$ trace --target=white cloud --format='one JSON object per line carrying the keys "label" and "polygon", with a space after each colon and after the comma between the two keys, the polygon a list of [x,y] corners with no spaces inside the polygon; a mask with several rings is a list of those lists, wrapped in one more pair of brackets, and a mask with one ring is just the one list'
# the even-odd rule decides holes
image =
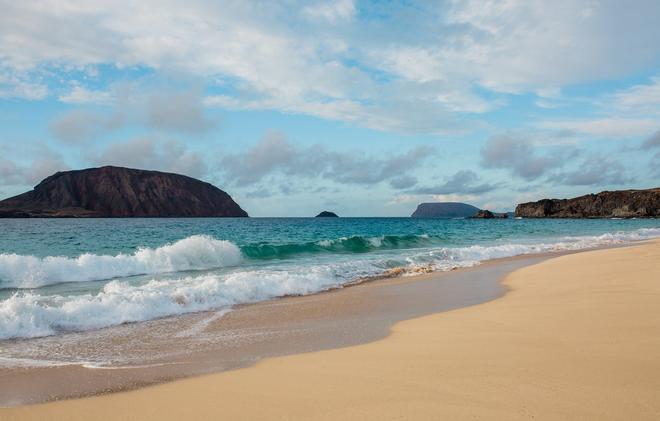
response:
{"label": "white cloud", "polygon": [[411,193],[418,194],[442,195],[455,194],[463,194],[478,195],[486,193],[496,189],[497,185],[484,182],[480,178],[473,170],[461,170],[447,178],[445,182],[436,185],[420,187],[411,190]]}
{"label": "white cloud", "polygon": [[440,194],[436,195],[431,195],[432,201],[439,202],[457,202],[474,203],[479,200],[480,200],[480,196],[472,194]]}
{"label": "white cloud", "polygon": [[0,185],[10,185],[19,184],[22,180],[22,178],[18,167],[16,163],[8,159],[0,157]]}
{"label": "white cloud", "polygon": [[41,82],[40,78],[34,76],[28,73],[22,74],[14,69],[9,69],[2,65],[1,55],[0,58],[0,98],[17,98],[35,101],[43,99],[48,95],[49,91],[47,86]]}
{"label": "white cloud", "polygon": [[369,156],[360,151],[338,152],[329,150],[319,144],[303,147],[293,144],[283,134],[276,132],[269,132],[260,141],[243,152],[223,157],[219,167],[228,182],[241,187],[256,185],[264,180],[271,182],[274,177],[282,176],[286,179],[292,176],[309,179],[326,180],[341,184],[349,184],[369,186],[388,181],[396,188],[403,185],[409,187],[412,181],[410,176],[433,152],[432,148],[424,146],[413,148],[405,152],[383,156]]}
{"label": "white cloud", "polygon": [[417,178],[411,175],[402,175],[404,176],[394,178],[390,180],[390,186],[395,189],[403,189],[410,188],[416,185],[418,181]]}
{"label": "white cloud", "polygon": [[639,84],[618,92],[613,95],[611,100],[615,108],[619,110],[634,112],[650,112],[657,115],[660,114],[660,77],[653,77],[648,84]]}
{"label": "white cloud", "polygon": [[50,124],[50,129],[55,137],[66,143],[73,144],[79,144],[83,142],[91,142],[109,133],[122,127],[125,122],[125,116],[121,113],[111,113],[95,112],[78,109],[59,115]]}
{"label": "white cloud", "polygon": [[50,156],[42,156],[32,161],[24,170],[26,183],[34,184],[38,183],[47,177],[59,171],[67,170],[70,168],[59,155],[55,154]]}
{"label": "white cloud", "polygon": [[199,93],[192,91],[183,91],[181,92],[167,92],[157,93],[153,95],[148,99],[147,108],[147,122],[151,127],[158,128],[175,130],[183,132],[198,133],[214,128],[217,122],[205,115],[202,98]]}
{"label": "white cloud", "polygon": [[[236,108],[272,109],[337,119],[372,128],[401,132],[445,133],[471,129],[473,116],[456,116],[462,113],[482,113],[499,106],[496,96],[483,94],[484,89],[496,92],[557,92],[564,86],[589,81],[615,78],[637,70],[659,58],[660,10],[655,1],[639,1],[632,7],[624,3],[563,0],[549,8],[545,1],[469,1],[435,5],[419,3],[414,8],[361,3],[359,12],[353,1],[285,2],[217,2],[194,0],[184,3],[147,0],[127,5],[123,2],[50,1],[37,4],[28,2],[4,2],[0,19],[0,61],[15,72],[50,73],[83,70],[104,64],[124,68],[144,68],[222,81],[228,87],[218,103],[230,102]],[[18,92],[25,97],[40,98],[49,90],[34,77],[4,87],[3,92]],[[80,86],[61,95],[62,100],[77,103],[104,100],[102,92]]]}
{"label": "white cloud", "polygon": [[445,79],[445,70],[442,65],[442,58],[439,51],[434,51],[419,47],[400,46],[383,51],[377,51],[371,52],[374,58],[381,61],[381,65],[393,73],[406,79],[422,83]]}
{"label": "white cloud", "polygon": [[53,150],[46,144],[40,142],[26,146],[22,148],[27,156],[36,156],[35,159],[24,161],[17,160],[15,161],[4,158],[0,158],[0,186],[21,187],[32,186],[58,171],[68,170],[70,168],[59,153]]}
{"label": "white cloud", "polygon": [[555,109],[561,107],[561,104],[558,103],[554,101],[549,101],[544,99],[540,99],[536,101],[535,100],[535,105],[539,107],[540,108],[551,109]]}
{"label": "white cloud", "polygon": [[98,165],[112,165],[142,169],[157,170],[182,174],[201,179],[207,175],[208,169],[206,162],[201,154],[190,150],[181,142],[174,140],[165,140],[148,137],[141,137],[110,144],[100,154],[94,154],[90,156],[92,162]]}
{"label": "white cloud", "polygon": [[571,171],[561,172],[550,177],[550,180],[560,184],[572,186],[603,185],[611,184],[614,185],[621,185],[632,181],[632,178],[627,175],[625,169],[621,163],[603,156],[591,156],[578,165],[577,169]]}
{"label": "white cloud", "polygon": [[105,101],[109,108],[93,111],[83,108],[77,108],[57,116],[50,124],[50,131],[59,139],[67,143],[78,143],[97,140],[114,131],[131,124],[161,131],[174,131],[199,135],[216,127],[218,122],[206,114],[202,96],[195,90],[179,90],[163,89],[158,91],[138,92],[128,89],[118,89],[119,93],[89,91],[80,87],[67,100],[78,105],[90,103],[100,104]]}
{"label": "white cloud", "polygon": [[648,135],[658,129],[659,124],[657,119],[647,118],[604,117],[606,118],[598,118],[578,120],[567,120],[545,121],[538,122],[537,126],[545,129],[562,130],[566,130],[586,135],[606,137],[627,137]]}
{"label": "white cloud", "polygon": [[275,109],[289,113],[304,114],[309,114],[332,120],[348,122],[375,130],[396,132],[408,134],[423,133],[442,135],[464,134],[485,125],[476,121],[469,123],[463,121],[451,113],[447,108],[443,108],[438,102],[421,99],[415,100],[414,96],[407,98],[393,98],[390,103],[387,99],[381,98],[382,103],[375,105],[365,105],[358,101],[346,100],[339,100],[327,102],[319,101],[296,101],[286,102],[281,99],[243,101],[226,95],[212,95],[205,98],[204,103],[208,106],[218,106],[230,109],[247,110]]}
{"label": "white cloud", "polygon": [[654,134],[644,141],[641,147],[641,149],[648,150],[656,148],[660,148],[660,130],[654,133]]}
{"label": "white cloud", "polygon": [[545,174],[550,170],[558,168],[564,165],[569,157],[577,152],[573,148],[562,146],[560,150],[555,149],[550,152],[542,153],[534,146],[532,141],[517,135],[507,134],[492,136],[481,149],[481,163],[486,168],[492,168],[505,169],[517,176],[529,181],[537,179]]}
{"label": "white cloud", "polygon": [[655,1],[638,1],[633,8],[624,3],[563,0],[548,6],[547,2],[522,0],[498,1],[456,1],[446,20],[451,23],[463,25],[465,29],[458,32],[443,56],[445,64],[455,68],[460,68],[478,77],[481,84],[494,90],[516,92],[527,90],[551,89],[587,81],[617,77],[651,63],[658,57],[658,45],[654,45],[660,31],[656,23],[660,13]]}
{"label": "white cloud", "polygon": [[[568,131],[580,135],[616,138],[627,138],[639,136],[647,136],[660,128],[658,120],[660,113],[660,77],[653,77],[646,83],[637,84],[608,94],[602,95],[595,99],[579,98],[575,101],[586,102],[595,106],[597,115],[591,118],[546,120],[534,123],[538,128]],[[536,105],[550,108],[567,103],[567,100],[555,100],[549,104],[544,101],[539,100]]]}
{"label": "white cloud", "polygon": [[96,104],[105,105],[109,104],[114,100],[114,96],[111,92],[100,90],[95,90],[89,89],[83,86],[78,82],[75,81],[71,83],[70,90],[60,95],[59,100],[64,103],[71,104]]}
{"label": "white cloud", "polygon": [[355,4],[353,0],[330,0],[308,5],[303,8],[302,15],[313,20],[324,20],[333,23],[343,20],[348,20],[352,19],[356,12]]}

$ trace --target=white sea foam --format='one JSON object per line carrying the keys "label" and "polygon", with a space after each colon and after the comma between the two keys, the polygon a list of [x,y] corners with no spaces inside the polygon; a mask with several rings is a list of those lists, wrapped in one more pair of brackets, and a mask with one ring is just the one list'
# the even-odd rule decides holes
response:
{"label": "white sea foam", "polygon": [[558,238],[548,242],[525,242],[469,246],[453,248],[437,248],[408,257],[407,261],[412,266],[430,265],[433,270],[450,270],[455,268],[472,266],[483,261],[520,255],[579,250],[618,244],[660,237],[660,228],[645,228],[633,231],[625,232],[608,233],[596,236],[579,236]]}
{"label": "white sea foam", "polygon": [[[143,284],[134,284],[118,280],[109,281],[98,293],[79,295],[41,295],[35,292],[19,291],[0,303],[0,339],[49,335],[64,331],[86,330],[180,314],[215,309],[227,309],[236,304],[255,302],[288,295],[303,295],[342,286],[361,278],[380,274],[399,266],[409,273],[418,270],[445,270],[474,265],[486,260],[517,255],[567,250],[574,250],[620,243],[628,241],[660,237],[660,227],[595,236],[567,237],[541,243],[525,242],[479,245],[464,247],[401,251],[387,254],[363,255],[340,259],[328,258],[327,263],[303,261],[281,265],[235,269],[224,273],[208,273],[171,279],[154,279]],[[122,257],[135,266],[127,273],[138,271],[166,271],[227,265],[240,259],[240,252],[233,244],[204,237],[192,237],[171,245]],[[125,273],[118,268],[115,276]],[[205,254],[201,258],[193,253]],[[74,271],[81,266],[73,265]]]}
{"label": "white sea foam", "polygon": [[51,360],[47,360],[26,358],[8,357],[0,356],[0,367],[7,368],[39,367],[52,367],[74,365],[83,365],[87,362],[72,362]]}
{"label": "white sea foam", "polygon": [[286,295],[302,295],[340,286],[343,280],[336,276],[332,267],[320,265],[295,272],[288,271],[254,270],[221,275],[217,274],[208,274],[168,280],[152,280],[142,285],[134,285],[116,280],[108,282],[99,293],[70,296],[53,295],[45,296],[28,292],[18,292],[0,303],[0,339],[16,337],[34,337],[50,335],[57,332],[95,329],[130,322],[149,320],[165,316],[228,307],[236,304],[253,302]]}
{"label": "white sea foam", "polygon": [[82,282],[145,274],[156,274],[189,270],[200,270],[234,265],[241,261],[241,253],[238,247],[229,241],[218,240],[206,235],[195,235],[158,248],[142,248],[131,254],[106,255],[84,254],[74,258],[59,256],[51,256],[40,258],[34,256],[13,254],[0,254],[0,287],[31,288],[66,282]]}

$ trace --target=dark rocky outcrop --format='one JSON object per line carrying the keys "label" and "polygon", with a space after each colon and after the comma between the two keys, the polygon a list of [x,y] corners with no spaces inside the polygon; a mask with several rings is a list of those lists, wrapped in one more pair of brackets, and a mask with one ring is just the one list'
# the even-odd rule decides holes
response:
{"label": "dark rocky outcrop", "polygon": [[481,210],[474,206],[468,204],[456,202],[438,202],[436,203],[424,203],[420,204],[411,216],[414,218],[468,218],[473,216]]}
{"label": "dark rocky outcrop", "polygon": [[317,215],[315,216],[318,217],[338,217],[338,215],[333,212],[327,211],[323,211]]}
{"label": "dark rocky outcrop", "polygon": [[43,180],[33,190],[0,202],[0,217],[248,217],[247,213],[225,192],[208,183],[189,177],[177,174],[109,166],[71,171],[59,172]]}
{"label": "dark rocky outcrop", "polygon": [[641,217],[660,217],[660,188],[641,190],[606,191],[595,194],[591,194],[570,199],[544,199],[539,201],[519,204],[516,208],[515,215],[519,217],[532,218],[605,218],[618,217],[622,218]]}
{"label": "dark rocky outcrop", "polygon": [[479,219],[507,219],[508,217],[508,213],[495,213],[488,210],[480,210],[474,215],[470,218]]}

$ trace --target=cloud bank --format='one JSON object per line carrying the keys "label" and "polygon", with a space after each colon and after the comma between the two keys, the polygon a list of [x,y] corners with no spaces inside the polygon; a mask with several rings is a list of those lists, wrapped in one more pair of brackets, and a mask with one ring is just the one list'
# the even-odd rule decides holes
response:
{"label": "cloud bank", "polygon": [[[66,1],[51,0],[40,3],[3,1],[0,23],[0,95],[40,99],[52,92],[69,104],[110,98],[94,86],[70,85],[70,78],[82,72],[93,81],[95,69],[109,66],[116,71],[143,69],[202,77],[218,90],[206,102],[239,109],[273,109],[341,120],[376,129],[406,132],[442,133],[472,129],[464,114],[479,114],[501,106],[499,94],[528,92],[542,97],[569,85],[621,77],[659,60],[660,10],[654,0],[637,1],[634,8],[625,3],[562,0],[549,7],[544,1],[515,0],[504,2],[467,1],[440,3],[420,1],[412,7],[394,3],[385,8],[377,2],[356,3],[352,0],[307,2],[289,1],[258,2],[190,0],[186,4],[145,0],[137,3]],[[654,87],[638,87],[620,95],[619,102],[625,108],[657,99]],[[189,129],[188,124],[168,119],[168,103],[157,103],[165,108],[154,115],[155,121]],[[410,104],[416,104],[416,113],[407,113]]]}
{"label": "cloud bank", "polygon": [[492,191],[501,186],[493,184],[482,182],[477,174],[471,170],[461,170],[451,176],[443,183],[433,186],[419,187],[408,192],[413,194],[436,195],[449,195],[453,194],[466,195],[478,195]]}
{"label": "cloud bank", "polygon": [[205,178],[208,174],[208,167],[206,161],[200,153],[191,151],[181,142],[174,140],[165,140],[147,137],[139,137],[125,141],[112,143],[98,154],[90,154],[90,161],[98,166],[111,165],[142,169],[157,170],[182,174],[197,178]]}
{"label": "cloud bank", "polygon": [[243,152],[225,156],[220,163],[220,170],[228,182],[239,187],[250,186],[260,182],[274,175],[293,176],[304,178],[317,178],[341,184],[370,185],[388,181],[394,186],[409,186],[414,180],[409,173],[413,171],[427,159],[433,152],[432,148],[426,146],[413,148],[403,153],[381,157],[369,156],[360,151],[340,152],[328,150],[325,146],[317,144],[305,147],[293,145],[283,134],[276,132],[269,132],[257,143]]}
{"label": "cloud bank", "polygon": [[505,169],[514,175],[529,181],[535,180],[544,175],[549,171],[560,167],[564,165],[568,156],[576,153],[569,148],[552,152],[553,153],[547,154],[538,153],[536,148],[529,139],[525,139],[521,137],[513,135],[502,134],[494,136],[489,139],[481,150],[481,160],[482,166],[486,168]]}

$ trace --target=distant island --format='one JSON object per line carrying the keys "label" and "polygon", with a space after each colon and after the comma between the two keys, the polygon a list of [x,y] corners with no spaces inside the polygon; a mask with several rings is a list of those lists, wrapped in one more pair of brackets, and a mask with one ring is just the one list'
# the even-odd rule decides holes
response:
{"label": "distant island", "polygon": [[435,203],[420,203],[411,216],[413,218],[469,218],[474,216],[481,210],[478,208],[468,204],[457,202],[439,202]]}
{"label": "distant island", "polygon": [[328,211],[323,211],[317,215],[315,216],[318,217],[338,217],[338,215],[336,213]]}
{"label": "distant island", "polygon": [[514,212],[517,217],[532,218],[609,218],[660,217],[660,187],[644,190],[605,191],[595,194],[591,194],[569,199],[544,199],[539,201],[519,204]]}
{"label": "distant island", "polygon": [[189,177],[177,174],[111,166],[105,166],[98,168],[93,168],[55,173],[42,181],[31,191],[0,201],[0,217],[176,217],[247,217],[248,215],[227,193],[208,183]]}

